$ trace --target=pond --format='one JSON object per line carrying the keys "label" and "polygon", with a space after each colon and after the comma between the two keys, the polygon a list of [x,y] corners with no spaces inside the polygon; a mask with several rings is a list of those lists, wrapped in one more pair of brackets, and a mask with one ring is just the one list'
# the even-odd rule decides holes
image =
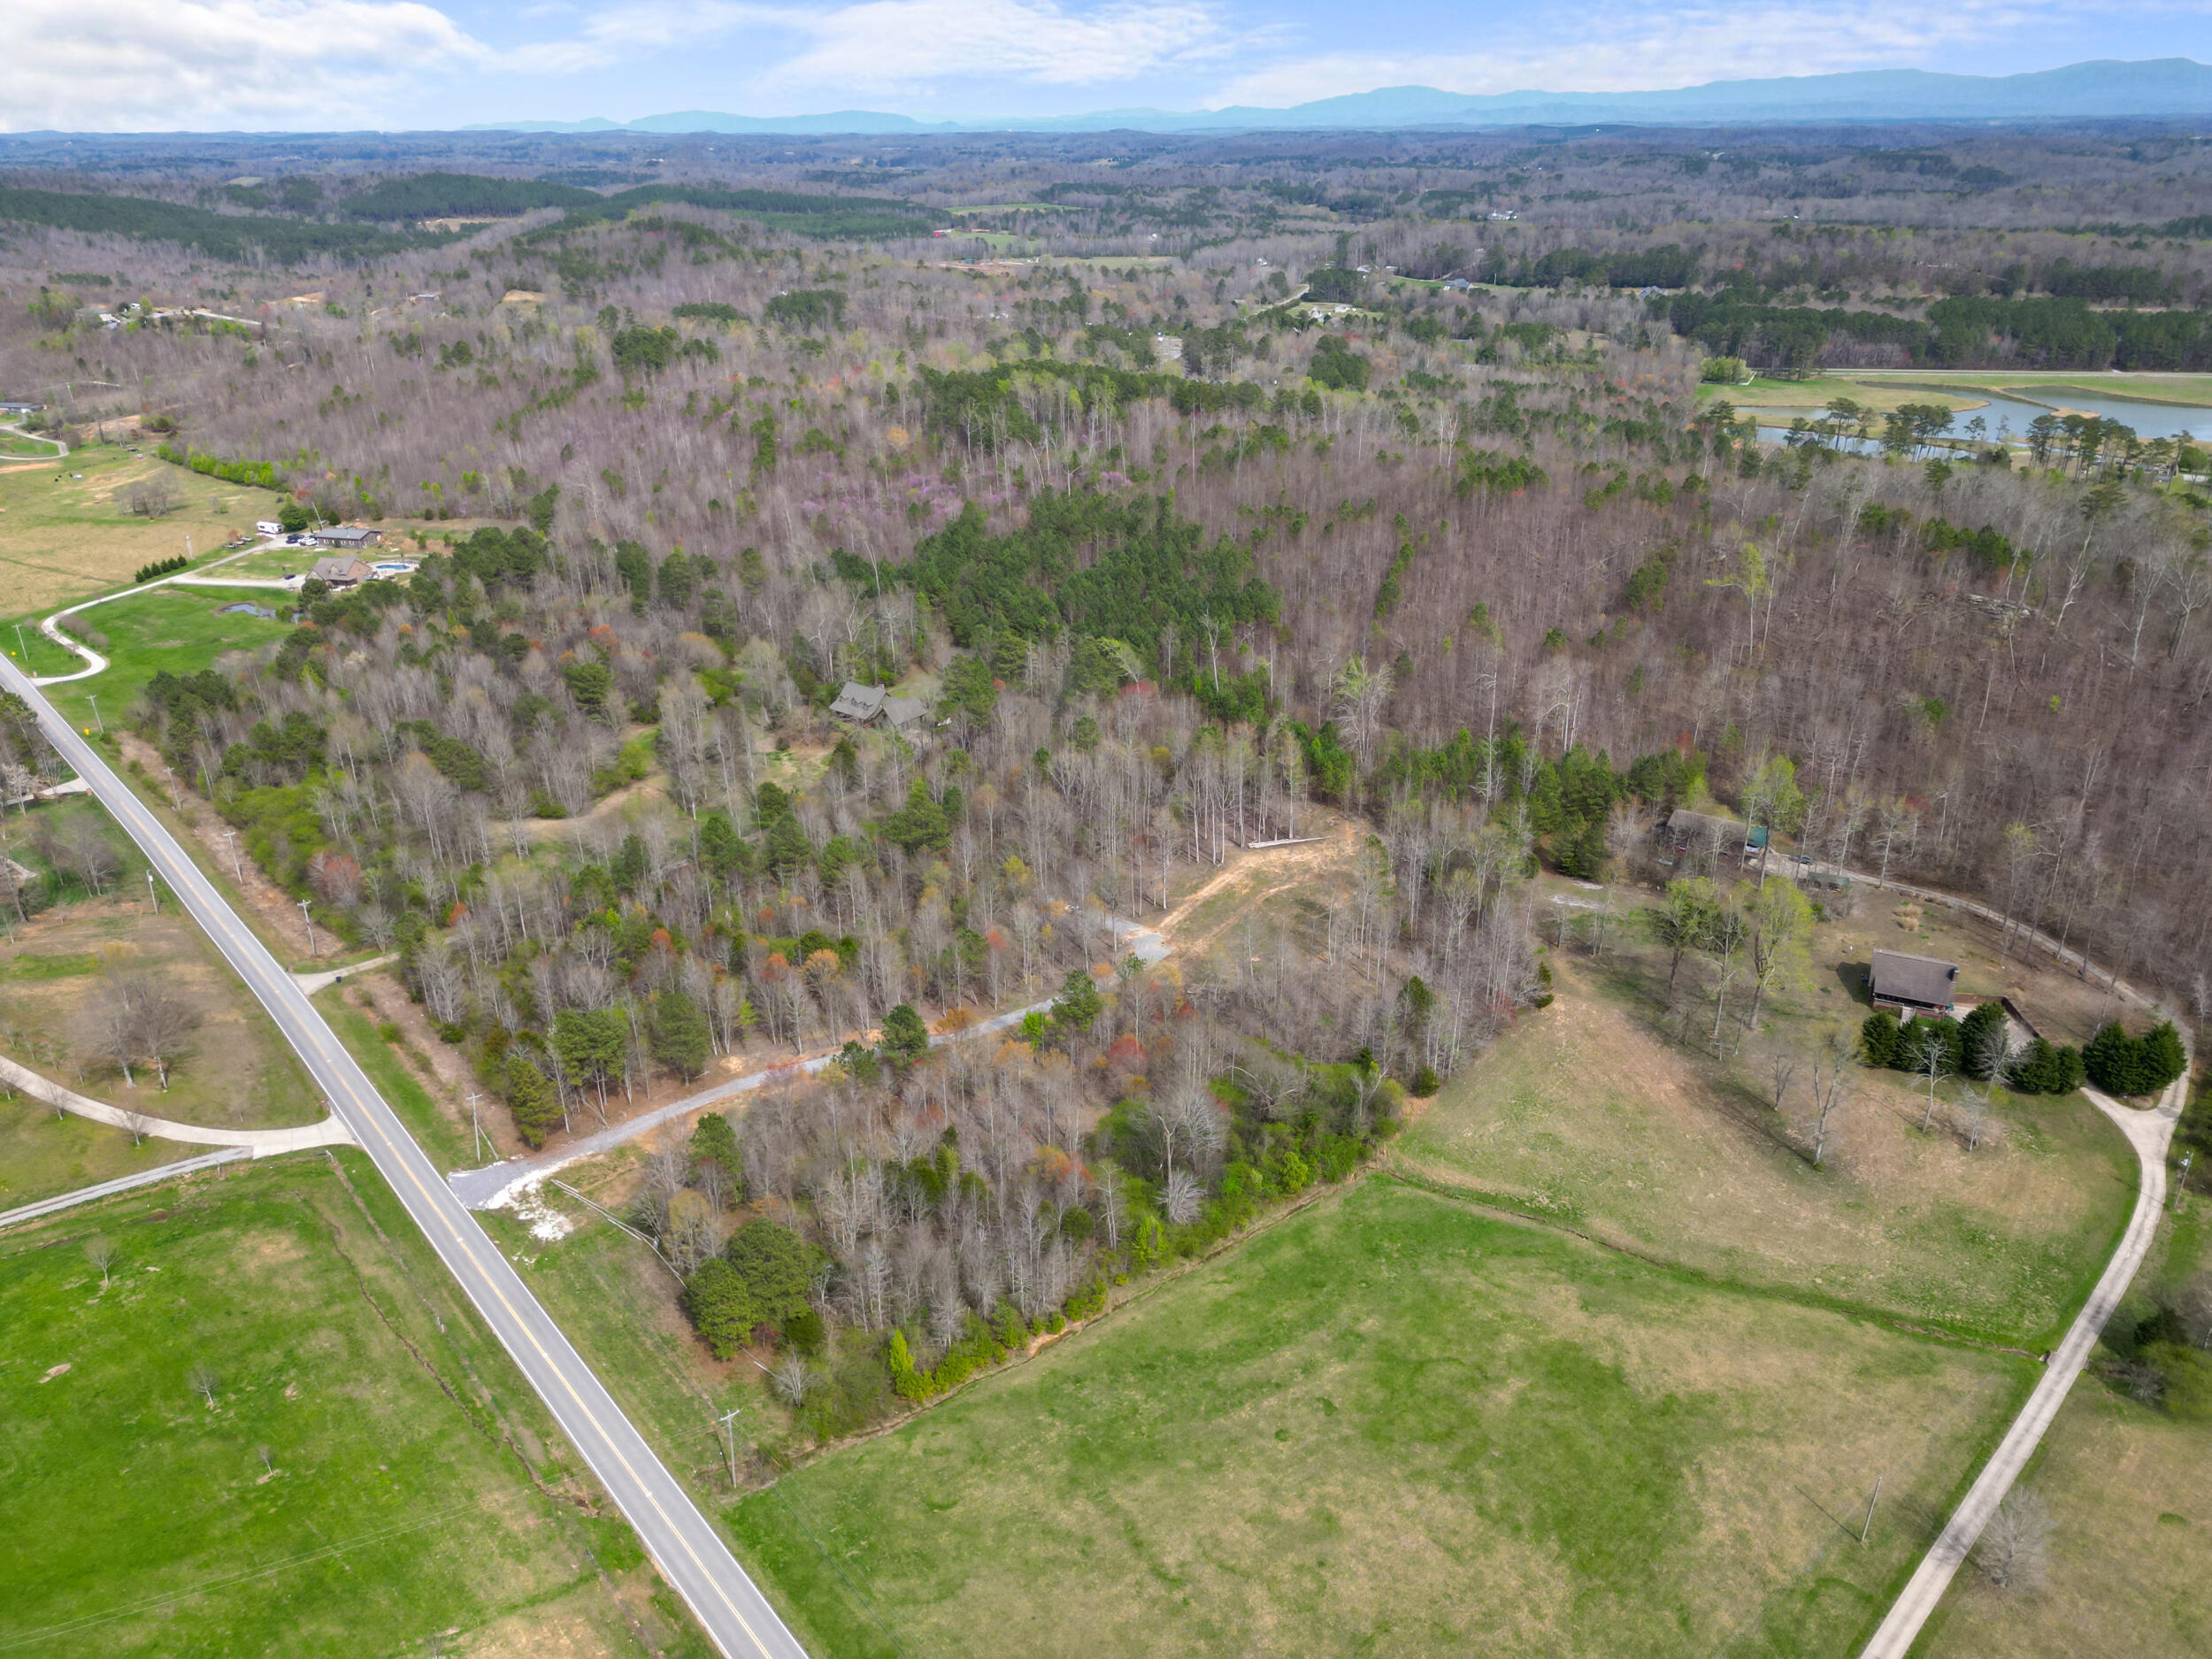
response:
{"label": "pond", "polygon": [[[2212,407],[2151,402],[2117,396],[2075,385],[2039,385],[2001,390],[1961,388],[1957,395],[1985,398],[1985,407],[1955,411],[1947,430],[1949,436],[1967,437],[1969,423],[1979,417],[1985,438],[2024,445],[2029,426],[2042,415],[2073,411],[2126,426],[2142,441],[2187,436],[2212,438]],[[1738,412],[1757,419],[1761,440],[1770,442],[1786,442],[1793,419],[1816,419],[1819,411],[1747,406]],[[1841,439],[1836,447],[1862,454],[1881,453],[1878,442]]]}

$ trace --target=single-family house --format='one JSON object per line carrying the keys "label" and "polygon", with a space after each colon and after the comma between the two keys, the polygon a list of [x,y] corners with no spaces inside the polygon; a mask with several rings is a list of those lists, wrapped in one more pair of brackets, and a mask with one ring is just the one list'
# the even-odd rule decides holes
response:
{"label": "single-family house", "polygon": [[847,680],[829,709],[832,714],[865,725],[879,714],[888,694],[886,687],[863,685]]}
{"label": "single-family house", "polygon": [[317,561],[310,572],[311,579],[322,580],[333,588],[350,587],[372,579],[373,568],[357,557],[347,553],[326,557]]}
{"label": "single-family house", "polygon": [[1923,1014],[1948,1017],[1954,1010],[1958,965],[1945,960],[1877,949],[1872,952],[1867,981],[1871,999],[1878,1009],[1886,1009],[1908,1018]]}
{"label": "single-family house", "polygon": [[924,700],[890,695],[887,688],[847,681],[832,704],[830,712],[860,726],[876,722],[902,734],[911,734],[924,727],[929,707]]}
{"label": "single-family house", "polygon": [[881,710],[882,723],[897,733],[909,735],[925,727],[928,710],[926,703],[919,699],[892,696],[884,699]]}
{"label": "single-family house", "polygon": [[313,533],[314,545],[357,552],[380,543],[380,531],[371,527],[349,525],[342,525],[320,528]]}

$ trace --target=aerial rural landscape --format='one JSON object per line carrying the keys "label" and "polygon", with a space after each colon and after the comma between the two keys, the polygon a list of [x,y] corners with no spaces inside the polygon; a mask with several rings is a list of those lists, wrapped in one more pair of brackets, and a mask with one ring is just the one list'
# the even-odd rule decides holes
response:
{"label": "aerial rural landscape", "polygon": [[[0,139],[0,1655],[2192,1655],[2212,1652],[2212,1130],[2197,1066],[2212,990],[2212,71],[2185,58],[1982,62],[1964,45],[1630,70],[1571,32],[1516,59],[1295,57],[1299,22],[1106,9],[829,8],[757,25],[814,44],[715,90],[755,27],[703,10],[689,45],[605,29],[517,47],[488,13],[363,4],[327,53],[254,0],[258,58],[196,4],[96,71],[22,23],[25,92]],[[248,103],[204,72],[230,51],[292,78]]]}

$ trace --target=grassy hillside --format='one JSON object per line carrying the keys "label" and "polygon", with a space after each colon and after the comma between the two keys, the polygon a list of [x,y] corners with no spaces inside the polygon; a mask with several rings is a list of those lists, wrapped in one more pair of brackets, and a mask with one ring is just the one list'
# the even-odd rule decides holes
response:
{"label": "grassy hillside", "polygon": [[[734,1509],[738,1534],[795,1603],[815,1649],[845,1655],[964,1653],[1663,1655],[1848,1653],[2032,1370],[2022,1361],[1896,1336],[1831,1313],[1709,1289],[1590,1246],[1379,1179],[1322,1203],[1013,1372],[993,1377],[896,1432],[809,1464]],[[1888,1479],[1865,1548],[1832,1517],[1862,1512],[1877,1471]]]}

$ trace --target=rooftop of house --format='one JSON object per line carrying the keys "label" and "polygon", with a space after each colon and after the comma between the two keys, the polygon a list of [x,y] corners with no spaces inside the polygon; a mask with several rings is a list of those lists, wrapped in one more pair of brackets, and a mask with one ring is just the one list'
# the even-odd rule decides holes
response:
{"label": "rooftop of house", "polygon": [[1870,991],[1876,998],[1905,1002],[1932,1007],[1950,1007],[1955,999],[1957,964],[1946,960],[1878,949],[1872,952],[1869,972]]}

